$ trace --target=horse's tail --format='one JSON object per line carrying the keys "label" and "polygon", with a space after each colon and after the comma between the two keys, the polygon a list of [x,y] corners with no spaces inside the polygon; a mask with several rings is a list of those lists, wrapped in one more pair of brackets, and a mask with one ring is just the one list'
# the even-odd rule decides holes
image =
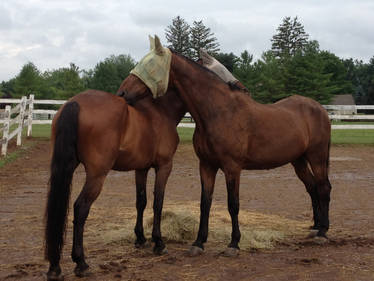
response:
{"label": "horse's tail", "polygon": [[58,264],[63,246],[66,226],[66,220],[68,211],[73,173],[79,162],[77,155],[78,125],[78,117],[80,109],[78,102],[68,102],[63,108],[59,117],[56,123],[55,132],[55,136],[52,159],[50,167],[49,194],[48,192],[46,211],[45,248],[45,257],[49,260],[51,264]]}

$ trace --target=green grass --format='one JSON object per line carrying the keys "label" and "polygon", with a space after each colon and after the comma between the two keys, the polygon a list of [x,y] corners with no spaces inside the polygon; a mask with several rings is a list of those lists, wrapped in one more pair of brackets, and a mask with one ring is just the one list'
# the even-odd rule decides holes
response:
{"label": "green grass", "polygon": [[[0,157],[0,168],[13,161],[21,157],[31,148],[38,143],[34,140],[39,139],[49,139],[51,134],[51,126],[49,125],[33,125],[32,132],[32,136],[33,140],[26,139],[27,129],[28,128],[24,128],[22,134],[22,145],[18,148],[11,152],[8,149],[8,154],[4,157]],[[10,128],[12,132],[17,126],[18,125],[14,125]],[[16,136],[12,138],[11,142],[15,142],[16,138]],[[2,138],[2,133],[0,133],[0,138]]]}
{"label": "green grass", "polygon": [[[352,129],[346,130],[332,130],[332,144],[374,144],[374,130]],[[32,134],[32,138],[44,138],[49,139],[51,134],[51,125],[33,125]],[[180,137],[181,143],[192,143],[192,139],[194,128],[177,127],[177,130]],[[23,133],[25,136],[26,128]],[[339,122],[340,125],[344,122]]]}
{"label": "green grass", "polygon": [[374,130],[354,129],[349,129],[345,130],[332,130],[332,143],[335,144],[367,144],[374,145]]}
{"label": "green grass", "polygon": [[366,121],[332,121],[332,125],[374,125],[374,122]]}
{"label": "green grass", "polygon": [[51,135],[51,125],[33,125],[32,128],[32,137],[37,138],[47,138],[49,139]]}
{"label": "green grass", "polygon": [[[374,145],[374,130],[354,129],[348,129],[346,130],[332,130],[332,144],[357,144]],[[194,128],[184,128],[182,127],[177,129],[182,143],[192,143],[192,139]],[[342,125],[342,122],[338,123]],[[351,125],[352,123],[347,122]]]}
{"label": "green grass", "polygon": [[[374,130],[349,129],[351,130],[332,130],[332,144],[349,144],[370,145],[374,145]],[[1,167],[23,155],[30,146],[32,142],[28,144],[23,137],[21,149],[18,149],[4,157],[0,157],[0,167]],[[33,125],[32,132],[32,137],[36,139],[49,139],[51,134],[51,125]],[[190,128],[178,127],[177,130],[180,137],[180,143],[192,143],[192,139],[194,128]],[[24,137],[26,135],[26,127],[23,132]],[[339,122],[340,125],[344,122]]]}
{"label": "green grass", "polygon": [[180,142],[183,143],[192,143],[192,137],[194,132],[194,128],[178,127],[177,130],[180,138]]}
{"label": "green grass", "polygon": [[12,152],[11,152],[8,151],[7,155],[4,157],[0,157],[0,168],[1,168],[7,164],[21,157],[26,154],[28,150],[32,148],[33,146],[37,144],[37,142],[35,141],[29,141],[23,140],[23,142],[21,146]]}

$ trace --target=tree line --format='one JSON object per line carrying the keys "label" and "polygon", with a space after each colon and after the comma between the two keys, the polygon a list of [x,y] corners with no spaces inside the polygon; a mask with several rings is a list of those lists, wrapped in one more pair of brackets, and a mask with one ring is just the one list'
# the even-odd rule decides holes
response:
{"label": "tree line", "polygon": [[[320,48],[318,41],[310,39],[303,26],[297,17],[285,17],[271,39],[271,49],[264,51],[260,59],[254,61],[252,53],[245,50],[238,56],[231,52],[227,53],[220,52],[220,44],[211,29],[205,26],[203,21],[194,21],[191,25],[178,15],[165,30],[165,36],[169,47],[181,54],[194,60],[198,59],[199,48],[204,48],[230,70],[249,90],[254,99],[263,103],[270,103],[293,94],[298,94],[310,97],[326,105],[335,94],[352,94],[357,104],[374,104],[374,55],[367,64],[358,60],[340,58],[331,52]],[[123,79],[128,76],[131,69],[135,66],[136,62],[131,56],[121,54],[108,57],[96,64],[93,69],[83,70],[73,63],[66,67],[42,72],[31,62],[26,63],[17,75],[13,78],[0,84],[0,96],[8,96],[19,97],[23,95],[35,94],[36,99],[66,99],[86,89],[96,89],[115,93]]]}

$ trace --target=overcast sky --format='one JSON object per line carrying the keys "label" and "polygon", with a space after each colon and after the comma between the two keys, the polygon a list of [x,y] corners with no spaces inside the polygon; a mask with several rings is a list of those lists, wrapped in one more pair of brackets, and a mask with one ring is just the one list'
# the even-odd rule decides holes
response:
{"label": "overcast sky", "polygon": [[179,15],[192,25],[194,20],[201,20],[217,37],[222,52],[232,52],[237,55],[246,49],[257,59],[261,57],[262,52],[271,48],[271,39],[285,16],[298,17],[311,39],[319,41],[321,49],[330,51],[343,58],[353,58],[368,62],[374,55],[374,0],[368,0],[270,0],[254,1],[250,0],[234,1],[215,1],[195,0],[183,1],[169,0],[165,1],[137,0],[76,1],[70,0],[62,1],[48,0],[2,0],[0,4],[0,81],[7,80],[17,75],[24,64],[31,61],[42,71],[68,66],[72,61],[82,69],[93,68],[97,62],[101,61],[110,55],[129,54],[138,61],[149,49],[148,34],[157,34],[165,46],[165,28],[171,24],[173,18]]}

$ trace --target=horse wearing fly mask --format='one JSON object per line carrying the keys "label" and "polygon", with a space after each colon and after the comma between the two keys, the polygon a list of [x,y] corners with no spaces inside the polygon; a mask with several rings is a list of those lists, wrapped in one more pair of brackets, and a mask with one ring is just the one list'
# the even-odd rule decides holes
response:
{"label": "horse wearing fly mask", "polygon": [[[184,104],[171,89],[166,93],[167,84],[154,73],[148,78],[142,72],[140,68],[136,68],[126,81],[140,84],[142,87],[136,91],[142,93],[135,98],[128,94],[122,84],[117,93],[125,98],[101,91],[89,90],[76,95],[61,107],[53,120],[51,138],[53,151],[46,211],[45,248],[45,255],[50,264],[47,276],[48,280],[63,280],[60,265],[61,253],[64,243],[64,236],[73,174],[78,165],[82,164],[85,168],[86,178],[83,188],[74,204],[74,218],[72,259],[76,264],[75,275],[81,277],[89,274],[84,252],[83,241],[84,226],[92,204],[100,194],[104,181],[110,170],[125,171],[135,170],[137,219],[135,229],[136,238],[135,247],[143,247],[146,242],[143,227],[143,213],[147,203],[146,186],[148,172],[152,167],[156,174],[153,205],[154,215],[152,236],[155,254],[164,254],[166,250],[161,235],[160,226],[165,187],[172,168],[172,160],[179,141],[176,127],[186,112]],[[151,38],[151,54],[146,63],[151,63],[153,58],[157,57],[153,38]],[[150,87],[144,87],[144,80]],[[166,65],[170,64],[170,62],[161,61]]]}
{"label": "horse wearing fly mask", "polygon": [[[304,184],[312,202],[314,224],[312,228],[312,234],[324,238],[329,228],[329,207],[331,186],[328,176],[329,157],[331,126],[326,110],[317,102],[309,98],[297,95],[291,96],[275,103],[266,105],[258,103],[242,91],[233,89],[213,72],[191,60],[173,52],[171,60],[168,89],[176,93],[196,122],[196,127],[193,138],[194,148],[200,162],[201,189],[200,222],[198,235],[190,251],[190,255],[197,255],[203,252],[204,244],[207,240],[209,216],[217,170],[221,169],[225,175],[228,197],[228,207],[232,223],[232,231],[231,240],[225,253],[229,255],[237,255],[239,251],[240,234],[238,217],[239,209],[239,186],[241,170],[271,169],[288,163],[292,164],[298,177]],[[134,80],[131,76],[125,80],[123,85],[124,89],[134,97],[142,93],[147,86],[141,80]],[[156,49],[164,49],[156,39]],[[164,55],[161,50],[159,55]]]}

